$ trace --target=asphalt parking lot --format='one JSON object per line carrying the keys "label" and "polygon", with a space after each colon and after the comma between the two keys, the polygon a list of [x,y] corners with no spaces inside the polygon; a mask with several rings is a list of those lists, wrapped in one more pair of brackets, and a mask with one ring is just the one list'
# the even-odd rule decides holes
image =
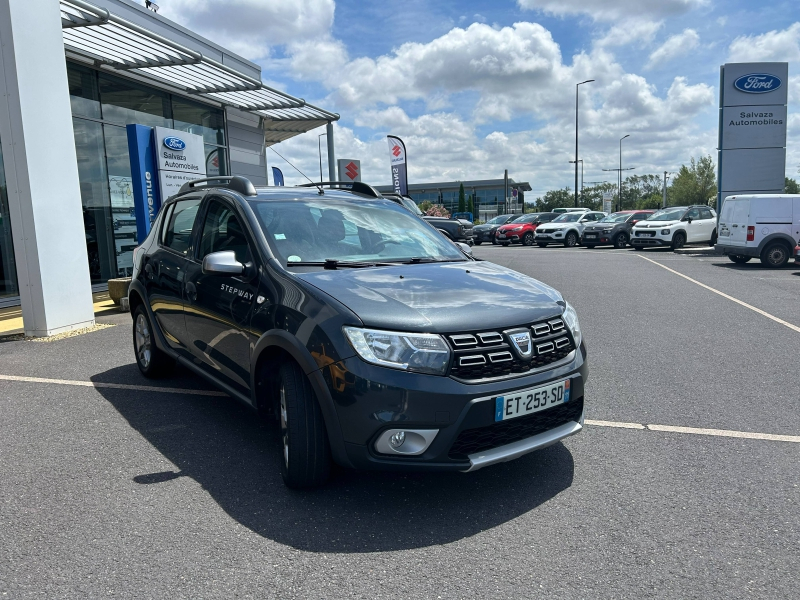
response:
{"label": "asphalt parking lot", "polygon": [[797,361],[800,332],[800,269],[766,270],[757,263],[736,266],[725,257],[680,255],[665,251],[480,246],[474,255],[529,274],[559,289],[578,311],[589,351],[590,379],[585,392],[590,423],[582,434],[522,459],[469,474],[410,475],[341,472],[324,490],[289,492],[280,481],[277,431],[184,370],[156,384],[139,376],[130,347],[130,315],[100,316],[115,327],[54,342],[9,341],[0,344],[0,588],[1,598],[399,598],[795,598],[800,580],[800,372]]}

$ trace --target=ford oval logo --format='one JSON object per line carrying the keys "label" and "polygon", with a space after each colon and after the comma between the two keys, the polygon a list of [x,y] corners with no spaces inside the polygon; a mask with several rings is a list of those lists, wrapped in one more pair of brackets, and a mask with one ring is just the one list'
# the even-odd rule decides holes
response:
{"label": "ford oval logo", "polygon": [[771,74],[761,73],[755,73],[744,75],[738,78],[734,82],[734,87],[742,92],[751,93],[766,93],[774,91],[781,87],[782,83],[780,78]]}
{"label": "ford oval logo", "polygon": [[186,147],[186,143],[181,139],[177,137],[173,136],[169,136],[164,138],[163,143],[167,148],[178,151],[183,151]]}

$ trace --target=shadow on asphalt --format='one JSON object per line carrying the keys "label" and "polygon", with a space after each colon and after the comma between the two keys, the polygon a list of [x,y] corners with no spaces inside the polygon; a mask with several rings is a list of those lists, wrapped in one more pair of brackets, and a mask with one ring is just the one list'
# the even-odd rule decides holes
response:
{"label": "shadow on asphalt", "polygon": [[[98,387],[97,391],[146,439],[178,468],[174,471],[138,474],[133,480],[142,485],[156,485],[182,476],[195,479],[232,518],[257,534],[295,548],[313,552],[356,553],[411,549],[453,542],[506,523],[544,503],[571,486],[574,473],[573,457],[566,447],[560,443],[517,460],[472,473],[406,474],[337,470],[325,488],[301,492],[285,489],[280,475],[278,427],[231,398],[164,394],[149,397],[144,393]],[[131,382],[129,366],[103,372],[91,379],[106,382]],[[157,385],[172,385],[168,378]],[[192,387],[201,387],[199,380]]]}

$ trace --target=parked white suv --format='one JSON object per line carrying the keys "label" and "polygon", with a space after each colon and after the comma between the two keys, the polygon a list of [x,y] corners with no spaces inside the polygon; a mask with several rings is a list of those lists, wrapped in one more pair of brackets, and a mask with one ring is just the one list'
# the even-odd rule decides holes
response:
{"label": "parked white suv", "polygon": [[587,212],[569,212],[562,214],[550,222],[539,226],[536,230],[535,241],[539,247],[545,247],[549,244],[554,243],[562,244],[566,247],[573,247],[580,243],[585,226],[596,222],[605,217],[607,213],[595,211]]}
{"label": "parked white suv", "polygon": [[717,242],[717,224],[715,211],[704,205],[697,206],[670,207],[660,210],[646,219],[635,224],[631,232],[630,245],[635,248],[669,246],[674,250],[682,247],[686,244],[706,243],[712,246]]}
{"label": "parked white suv", "polygon": [[719,237],[716,247],[736,263],[745,263],[755,257],[759,257],[763,265],[775,268],[784,266],[793,254],[800,240],[800,195],[739,195],[726,198],[720,215],[719,230]]}

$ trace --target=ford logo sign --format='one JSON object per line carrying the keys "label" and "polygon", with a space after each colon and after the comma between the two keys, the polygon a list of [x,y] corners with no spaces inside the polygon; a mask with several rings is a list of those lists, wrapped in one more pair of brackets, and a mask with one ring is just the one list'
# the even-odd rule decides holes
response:
{"label": "ford logo sign", "polygon": [[744,75],[738,78],[734,82],[734,87],[738,90],[747,93],[756,93],[758,94],[771,92],[781,88],[782,82],[780,78],[771,74],[761,73],[754,73],[752,74]]}
{"label": "ford logo sign", "polygon": [[179,151],[183,151],[186,147],[186,143],[181,139],[177,137],[173,136],[169,136],[164,138],[163,143],[166,147],[172,150]]}

